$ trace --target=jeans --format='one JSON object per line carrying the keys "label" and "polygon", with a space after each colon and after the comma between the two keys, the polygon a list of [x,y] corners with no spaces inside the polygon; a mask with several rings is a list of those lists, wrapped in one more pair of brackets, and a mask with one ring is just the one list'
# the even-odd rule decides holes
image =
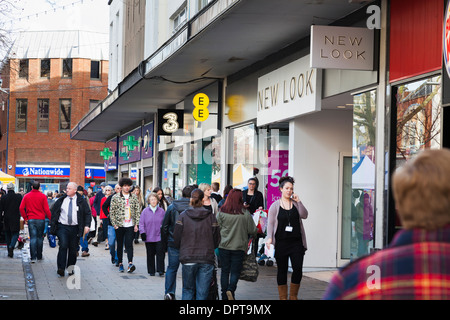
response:
{"label": "jeans", "polygon": [[210,264],[198,263],[194,263],[192,264],[183,264],[182,269],[182,277],[183,283],[182,300],[206,300],[208,296],[212,277],[214,268],[214,265]]}
{"label": "jeans", "polygon": [[165,280],[165,294],[170,293],[175,295],[176,287],[176,277],[180,262],[179,261],[179,249],[172,247],[168,246],[168,266],[166,271]]}
{"label": "jeans", "polygon": [[57,232],[57,236],[59,240],[59,249],[57,257],[57,268],[63,270],[68,267],[76,264],[78,247],[79,242],[78,231],[78,225],[73,226],[58,224]]}
{"label": "jeans", "polygon": [[115,259],[117,261],[118,259],[116,249],[116,232],[113,226],[109,224],[107,227],[108,233],[108,241],[109,249],[111,257]]}
{"label": "jeans", "polygon": [[15,248],[15,246],[18,240],[19,236],[19,232],[12,232],[8,230],[5,230],[5,235],[6,243],[8,248]]}
{"label": "jeans", "polygon": [[147,270],[149,274],[155,274],[155,257],[156,259],[156,271],[159,273],[163,274],[165,268],[164,264],[165,254],[162,242],[160,241],[158,242],[145,242],[147,259]]}
{"label": "jeans", "polygon": [[[81,237],[80,238],[80,243],[82,251],[83,252],[87,252],[89,251],[88,244],[89,233],[86,233],[84,237],[85,238]],[[78,246],[77,251],[78,251],[80,246]]]}
{"label": "jeans", "polygon": [[133,226],[131,227],[119,227],[115,229],[116,233],[117,245],[117,255],[119,264],[122,263],[123,257],[123,247],[125,243],[126,254],[127,252],[128,263],[131,263],[133,260],[133,248],[134,232],[134,228]]}
{"label": "jeans", "polygon": [[234,295],[240,275],[242,267],[243,260],[245,252],[241,250],[230,250],[219,248],[219,253],[221,264],[221,283],[222,299],[227,301],[226,291],[230,291]]}
{"label": "jeans", "polygon": [[43,243],[44,228],[45,224],[45,220],[33,219],[28,221],[28,226],[30,237],[30,252],[31,260],[42,259]]}

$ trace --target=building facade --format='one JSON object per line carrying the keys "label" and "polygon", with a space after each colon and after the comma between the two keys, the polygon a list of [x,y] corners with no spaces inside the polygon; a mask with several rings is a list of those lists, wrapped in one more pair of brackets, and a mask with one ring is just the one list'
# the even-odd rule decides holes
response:
{"label": "building facade", "polygon": [[[304,266],[333,268],[388,245],[397,228],[395,209],[390,190],[390,176],[397,166],[421,149],[447,147],[446,109],[442,107],[442,33],[445,7],[443,1],[409,1],[406,10],[404,0],[314,2],[306,1],[271,1],[259,0],[171,1],[111,1],[111,17],[130,16],[133,10],[128,3],[135,3],[134,10],[146,15],[144,30],[144,60],[127,67],[107,98],[72,130],[72,139],[108,142],[113,176],[136,173],[136,183],[147,186],[171,187],[176,196],[185,184],[220,181],[222,191],[226,184],[245,189],[248,178],[256,176],[268,207],[279,195],[277,190],[279,178],[287,174],[296,178],[295,190],[309,211],[309,217],[304,223],[309,246]],[[206,94],[210,103],[199,107],[197,94]],[[142,148],[153,148],[152,156],[144,160]],[[105,123],[111,123],[111,130],[95,131]],[[199,120],[200,110],[210,115]],[[146,134],[151,123],[154,135]],[[133,141],[138,141],[136,149],[131,147]],[[127,25],[128,30],[141,30]]]}
{"label": "building facade", "polygon": [[81,120],[85,114],[107,96],[108,72],[108,35],[81,31],[46,31],[44,32],[25,32],[20,34],[11,48],[7,65],[3,67],[2,79],[8,79],[7,88],[8,94],[7,107],[3,112],[2,119],[6,119],[7,132],[2,140],[1,163],[2,170],[18,178],[20,189],[29,190],[31,180],[40,181],[44,190],[63,190],[69,181],[73,181],[85,187],[98,185],[104,180],[103,159],[99,156],[104,144],[100,143],[70,140],[70,129]]}

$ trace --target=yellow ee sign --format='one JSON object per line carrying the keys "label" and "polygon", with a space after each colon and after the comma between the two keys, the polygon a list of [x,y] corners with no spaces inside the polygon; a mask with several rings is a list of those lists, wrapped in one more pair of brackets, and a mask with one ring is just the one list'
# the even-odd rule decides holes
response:
{"label": "yellow ee sign", "polygon": [[207,108],[209,104],[210,103],[209,98],[206,94],[202,93],[199,93],[195,95],[193,99],[193,103],[195,107],[193,111],[193,115],[194,119],[200,122],[202,122],[206,120],[209,116],[209,111]]}

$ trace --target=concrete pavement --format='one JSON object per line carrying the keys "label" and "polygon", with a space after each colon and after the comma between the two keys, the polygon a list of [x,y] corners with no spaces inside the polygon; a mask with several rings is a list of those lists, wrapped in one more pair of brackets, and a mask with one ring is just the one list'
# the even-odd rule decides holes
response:
{"label": "concrete pavement", "polygon": [[[141,242],[134,245],[134,263],[137,269],[132,273],[119,273],[117,268],[111,264],[109,252],[103,243],[96,247],[89,245],[90,257],[79,257],[76,265],[79,277],[72,276],[58,277],[56,270],[56,259],[58,247],[52,248],[48,245],[47,240],[44,240],[43,260],[30,264],[28,250],[28,241],[22,250],[14,249],[14,258],[7,258],[7,250],[5,246],[0,246],[0,300],[162,300],[164,293],[164,277],[157,276],[151,276],[147,273],[145,245]],[[258,281],[253,283],[240,280],[236,293],[236,300],[278,300],[278,293],[276,281],[276,267],[260,266]],[[334,270],[309,270],[305,267],[299,298],[305,300],[320,300]],[[176,298],[180,301],[182,285],[180,265],[177,280]],[[220,267],[217,274],[220,280]],[[126,261],[126,253],[123,260]]]}

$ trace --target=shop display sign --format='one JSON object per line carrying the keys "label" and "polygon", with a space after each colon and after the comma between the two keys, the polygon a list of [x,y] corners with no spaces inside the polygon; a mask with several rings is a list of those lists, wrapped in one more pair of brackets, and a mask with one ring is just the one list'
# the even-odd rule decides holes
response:
{"label": "shop display sign", "polygon": [[443,53],[444,57],[445,67],[448,77],[450,77],[450,1],[448,1],[445,14],[444,29],[444,34]]}
{"label": "shop display sign", "polygon": [[320,111],[321,107],[321,71],[309,67],[309,56],[305,56],[297,60],[258,78],[257,107],[257,125],[259,126],[268,124],[279,121],[283,121],[313,112]]}
{"label": "shop display sign", "polygon": [[85,179],[105,179],[105,171],[104,169],[94,168],[86,168],[85,171]]}
{"label": "shop display sign", "polygon": [[44,167],[28,166],[24,166],[16,165],[15,172],[15,176],[24,177],[41,177],[64,178],[70,178],[70,167]]}
{"label": "shop display sign", "polygon": [[100,155],[103,157],[104,161],[104,170],[107,171],[117,170],[118,163],[117,152],[118,139],[117,137],[111,140],[110,140],[105,143],[105,148],[101,151]]}
{"label": "shop display sign", "polygon": [[279,189],[279,181],[281,177],[288,175],[289,150],[268,150],[268,174],[267,197],[267,208],[270,208],[273,202],[281,198],[281,193]]}
{"label": "shop display sign", "polygon": [[169,109],[158,109],[158,136],[177,135],[183,135],[184,117],[184,110]]}
{"label": "shop display sign", "polygon": [[200,122],[207,120],[209,116],[209,112],[208,108],[207,108],[210,102],[209,98],[206,94],[202,93],[199,93],[195,95],[193,99],[193,103],[195,107],[193,111],[193,115],[194,119]]}
{"label": "shop display sign", "polygon": [[119,151],[118,149],[119,163],[120,165],[138,161],[142,160],[141,159],[141,131],[142,127],[140,127],[124,135],[119,138]]}
{"label": "shop display sign", "polygon": [[151,122],[150,123],[143,126],[142,130],[143,140],[142,153],[142,157],[143,159],[152,158],[153,156],[154,135],[154,124],[155,123]]}
{"label": "shop display sign", "polygon": [[310,64],[312,68],[333,69],[361,70],[372,71],[374,68],[374,31],[370,29],[366,28],[342,27],[314,25],[311,28],[311,45]]}

